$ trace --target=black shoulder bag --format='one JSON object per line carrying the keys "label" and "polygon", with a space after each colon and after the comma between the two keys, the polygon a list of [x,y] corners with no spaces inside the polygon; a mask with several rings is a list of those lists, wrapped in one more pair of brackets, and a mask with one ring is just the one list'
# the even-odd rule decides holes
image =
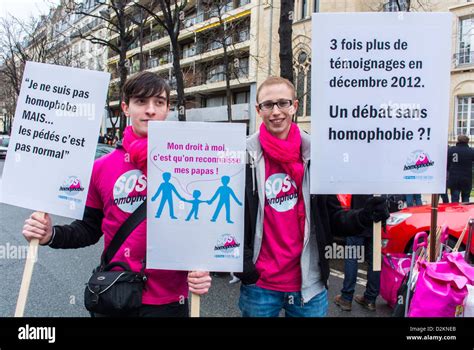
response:
{"label": "black shoulder bag", "polygon": [[[140,272],[136,272],[132,271],[127,263],[123,262],[110,262],[120,247],[133,230],[146,218],[146,201],[144,201],[123,224],[116,233],[106,251],[104,251],[101,257],[101,263],[93,272],[91,277],[86,285],[84,299],[86,309],[92,313],[103,314],[113,316],[120,316],[131,312],[139,308],[142,304],[142,293],[146,279],[144,272],[144,263]],[[111,271],[116,267],[120,267],[121,270]]]}

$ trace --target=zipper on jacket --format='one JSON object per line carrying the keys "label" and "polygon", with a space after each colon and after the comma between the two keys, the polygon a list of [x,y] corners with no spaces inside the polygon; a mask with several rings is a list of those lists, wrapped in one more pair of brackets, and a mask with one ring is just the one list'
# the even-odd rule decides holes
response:
{"label": "zipper on jacket", "polygon": [[[310,238],[311,230],[310,218],[305,217],[305,221],[308,220],[308,239],[305,243],[305,236],[303,231],[303,248],[301,254],[300,260],[301,280],[301,293],[302,295],[303,288],[303,269],[302,258],[305,248],[309,242]],[[305,160],[303,160],[304,170],[303,180],[305,173],[308,177],[307,173],[309,169],[308,168],[308,162]],[[301,305],[302,307],[304,303],[304,299],[303,296],[301,296]],[[309,194],[310,197],[308,201],[310,207],[311,203],[311,194]],[[304,203],[304,197],[303,191],[301,191],[302,195],[302,199]],[[305,214],[306,212],[306,203],[305,205]],[[301,185],[302,187],[303,185],[303,181]],[[309,210],[309,213],[311,213],[311,210]],[[306,222],[305,225],[306,227]]]}
{"label": "zipper on jacket", "polygon": [[256,191],[255,180],[255,176],[256,168],[255,161],[249,154],[250,165],[252,176],[252,192],[255,196]]}

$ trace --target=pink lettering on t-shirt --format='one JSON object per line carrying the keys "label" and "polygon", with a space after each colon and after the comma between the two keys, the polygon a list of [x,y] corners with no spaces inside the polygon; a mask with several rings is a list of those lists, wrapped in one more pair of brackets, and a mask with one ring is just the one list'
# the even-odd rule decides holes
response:
{"label": "pink lettering on t-shirt", "polygon": [[265,172],[266,176],[265,187],[265,197],[262,246],[255,266],[261,275],[257,285],[263,288],[284,292],[295,292],[301,290],[301,271],[300,262],[303,245],[304,233],[300,231],[297,210],[300,205],[304,211],[304,203],[303,198],[299,198],[296,184],[289,175],[285,173],[280,165],[265,158]]}

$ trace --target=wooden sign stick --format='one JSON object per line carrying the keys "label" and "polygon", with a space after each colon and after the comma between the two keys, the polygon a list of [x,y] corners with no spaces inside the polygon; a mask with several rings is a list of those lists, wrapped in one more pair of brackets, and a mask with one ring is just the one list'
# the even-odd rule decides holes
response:
{"label": "wooden sign stick", "polygon": [[[28,293],[33,271],[34,265],[37,259],[38,247],[39,243],[39,239],[30,239],[29,246],[26,260],[19,294],[16,307],[15,313],[14,317],[23,317],[27,299]],[[45,215],[43,212],[43,219]]]}
{"label": "wooden sign stick", "polygon": [[[377,222],[373,222],[373,260],[372,267],[373,271],[380,271],[381,269],[381,259],[382,261],[381,252],[381,221]],[[380,197],[380,195],[374,195],[374,197]]]}
{"label": "wooden sign stick", "polygon": [[191,293],[191,317],[200,317],[200,295],[193,293]]}
{"label": "wooden sign stick", "polygon": [[430,240],[429,251],[429,261],[431,262],[435,262],[436,260],[436,250],[437,240],[438,242],[436,235],[437,223],[438,211],[439,195],[437,194],[432,194],[431,202],[432,206],[431,211],[431,215],[430,236],[432,239]]}

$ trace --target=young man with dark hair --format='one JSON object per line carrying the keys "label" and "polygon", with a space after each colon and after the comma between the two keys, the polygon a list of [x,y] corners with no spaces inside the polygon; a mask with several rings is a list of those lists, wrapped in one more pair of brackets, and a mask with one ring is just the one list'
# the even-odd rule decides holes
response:
{"label": "young man with dark hair", "polygon": [[263,121],[259,132],[249,137],[247,144],[249,163],[246,172],[244,272],[236,275],[242,280],[239,307],[244,317],[277,317],[283,308],[287,317],[320,317],[326,315],[328,306],[327,285],[329,274],[329,265],[324,249],[331,244],[333,233],[352,235],[361,233],[375,221],[384,220],[389,216],[385,198],[370,199],[363,208],[358,210],[343,210],[335,195],[310,195],[310,138],[291,121],[298,108],[293,84],[287,80],[279,77],[268,77],[258,89],[256,109]]}
{"label": "young man with dark hair", "polygon": [[[48,245],[53,248],[78,248],[96,244],[104,234],[104,251],[118,230],[131,214],[146,200],[147,190],[147,149],[148,121],[165,120],[169,111],[170,88],[166,82],[154,73],[141,72],[127,80],[123,88],[123,99],[121,106],[126,116],[131,119],[131,125],[125,129],[123,141],[114,152],[95,160],[83,219],[74,221],[70,225],[52,226],[51,219],[47,213],[44,219],[38,211],[34,213],[25,222],[23,234],[28,241],[34,238],[39,239],[41,245]],[[208,272],[193,272],[144,269],[147,278],[146,287],[143,292],[141,308],[127,316],[150,317],[188,317],[188,291],[198,294],[206,294],[212,282]],[[146,256],[146,219],[132,231],[110,262],[126,262],[136,273],[141,270]],[[127,199],[134,197],[133,202]],[[133,183],[133,188],[127,185]]]}

